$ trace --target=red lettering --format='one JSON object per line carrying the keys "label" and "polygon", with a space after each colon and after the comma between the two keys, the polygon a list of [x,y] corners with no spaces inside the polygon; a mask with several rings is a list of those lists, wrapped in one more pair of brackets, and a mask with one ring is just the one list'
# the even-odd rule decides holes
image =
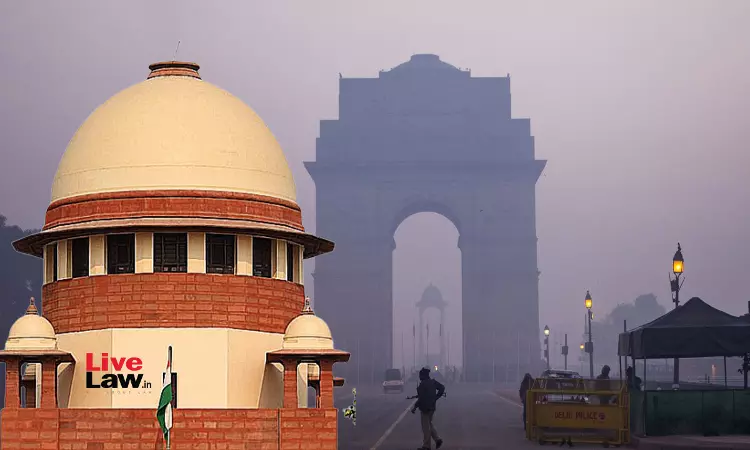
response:
{"label": "red lettering", "polygon": [[128,359],[126,365],[129,371],[140,371],[142,368],[142,360],[137,357],[133,357]]}
{"label": "red lettering", "polygon": [[126,358],[117,358],[113,357],[109,359],[111,359],[114,371],[118,371],[117,372],[121,371],[125,363]]}
{"label": "red lettering", "polygon": [[94,365],[94,353],[86,353],[86,372],[102,371],[106,372],[110,370],[110,361],[112,366],[113,371],[118,372],[122,371],[125,367],[129,371],[140,371],[143,366],[142,358],[134,357],[127,358],[123,357],[109,357],[108,353],[101,353],[101,359],[100,366]]}
{"label": "red lettering", "polygon": [[94,366],[93,359],[93,353],[86,353],[86,371],[90,372],[95,371],[99,371],[102,370],[98,367]]}

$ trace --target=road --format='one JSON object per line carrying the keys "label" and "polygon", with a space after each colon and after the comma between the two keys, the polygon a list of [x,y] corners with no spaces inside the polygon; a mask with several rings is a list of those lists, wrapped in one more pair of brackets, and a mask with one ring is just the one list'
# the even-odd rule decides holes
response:
{"label": "road", "polygon": [[[502,448],[508,450],[538,448],[537,444],[525,441],[521,415],[522,410],[511,388],[503,391],[501,387],[490,385],[452,384],[447,386],[447,397],[439,400],[437,412],[434,421],[437,430],[444,442],[440,450],[494,450]],[[414,401],[404,399],[408,395],[415,395],[416,384],[408,384],[404,394],[383,394],[381,389],[367,386],[358,387],[357,400],[357,422],[356,427],[340,413],[339,426],[339,450],[414,450],[421,446],[421,431],[418,413],[413,416],[408,410]],[[351,404],[350,386],[336,389],[336,406],[340,410]]]}

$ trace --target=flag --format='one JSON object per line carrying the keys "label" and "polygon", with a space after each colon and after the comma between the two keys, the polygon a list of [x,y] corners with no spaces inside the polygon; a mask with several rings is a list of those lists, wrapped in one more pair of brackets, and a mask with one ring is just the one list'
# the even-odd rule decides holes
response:
{"label": "flag", "polygon": [[173,399],[172,395],[171,376],[171,345],[168,351],[168,359],[165,372],[163,378],[163,383],[156,416],[162,430],[163,435],[167,443],[167,448],[170,448],[170,430],[172,427],[172,408],[171,404]]}

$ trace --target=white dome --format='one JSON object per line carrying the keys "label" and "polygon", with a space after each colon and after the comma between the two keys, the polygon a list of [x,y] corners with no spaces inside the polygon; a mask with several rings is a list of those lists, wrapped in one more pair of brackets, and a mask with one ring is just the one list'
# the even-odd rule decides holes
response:
{"label": "white dome", "polygon": [[276,139],[261,118],[237,97],[199,78],[196,64],[174,62],[161,64],[163,75],[155,67],[150,78],[118,93],[96,109],[79,128],[71,140],[60,162],[52,187],[52,201],[83,195],[142,190],[204,190],[264,195],[296,202],[295,184],[286,159]]}
{"label": "white dome", "polygon": [[25,315],[20,318],[11,326],[5,346],[5,350],[52,350],[56,349],[56,336],[54,328],[48,320],[38,314],[32,297],[30,305]]}
{"label": "white dome", "polygon": [[282,348],[286,350],[293,349],[320,350],[334,350],[332,335],[330,329],[324,320],[314,315],[308,304],[301,315],[293,319],[287,326],[283,340]]}

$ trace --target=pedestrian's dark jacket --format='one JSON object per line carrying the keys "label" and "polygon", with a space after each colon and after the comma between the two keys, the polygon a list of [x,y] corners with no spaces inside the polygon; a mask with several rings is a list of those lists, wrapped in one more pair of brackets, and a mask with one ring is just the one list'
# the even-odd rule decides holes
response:
{"label": "pedestrian's dark jacket", "polygon": [[640,391],[641,389],[642,381],[640,377],[632,375],[628,377],[628,386],[631,391]]}
{"label": "pedestrian's dark jacket", "polygon": [[525,377],[522,381],[519,391],[519,395],[521,400],[521,402],[525,404],[527,395],[527,391],[531,388],[531,384],[532,380],[530,377]]}
{"label": "pedestrian's dark jacket", "polygon": [[417,388],[417,396],[418,398],[416,406],[423,412],[435,411],[437,399],[443,395],[445,391],[445,386],[436,380],[429,378],[421,381]]}

